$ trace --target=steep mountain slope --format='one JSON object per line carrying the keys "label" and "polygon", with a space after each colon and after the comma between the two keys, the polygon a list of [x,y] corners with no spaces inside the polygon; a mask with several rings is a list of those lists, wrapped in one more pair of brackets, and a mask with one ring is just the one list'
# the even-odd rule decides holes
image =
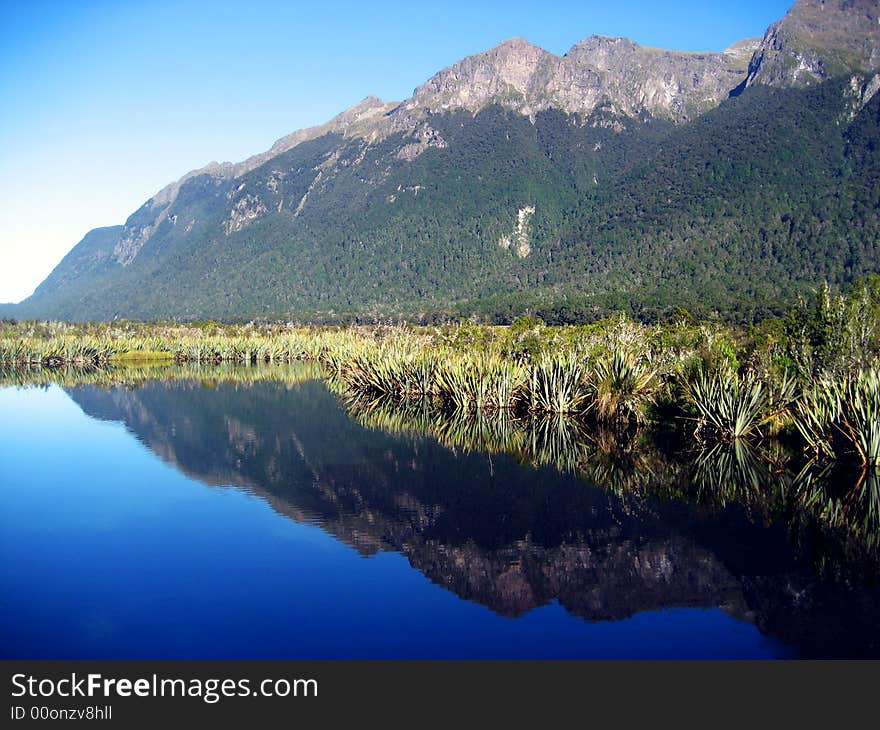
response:
{"label": "steep mountain slope", "polygon": [[839,282],[880,268],[877,157],[878,137],[877,13],[873,3],[802,0],[760,40],[742,41],[722,53],[684,53],[645,48],[624,39],[592,36],[560,58],[517,38],[440,71],[399,105],[369,97],[321,127],[296,132],[241,164],[215,163],[187,174],[148,201],[121,226],[92,232],[66,257],[30,298],[13,309],[15,316],[71,318],[212,318],[295,317],[322,319],[338,313],[366,316],[476,311],[502,320],[534,306],[551,318],[581,318],[619,306],[649,314],[675,305],[722,309],[747,319],[770,309],[823,278]]}
{"label": "steep mountain slope", "polygon": [[748,85],[758,83],[778,86],[807,85],[853,71],[874,72],[880,69],[880,5],[874,0],[798,0],[784,18],[769,27],[750,63]]}

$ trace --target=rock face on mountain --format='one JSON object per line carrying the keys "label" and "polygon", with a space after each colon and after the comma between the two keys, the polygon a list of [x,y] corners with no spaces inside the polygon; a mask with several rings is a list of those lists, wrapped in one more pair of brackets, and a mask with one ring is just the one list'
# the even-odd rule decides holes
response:
{"label": "rock face on mountain", "polygon": [[[238,163],[212,163],[190,172],[161,190],[148,203],[157,213],[157,223],[124,238],[116,255],[122,265],[129,263],[176,198],[182,185],[201,174],[224,179],[236,179],[302,143],[330,133],[362,138],[374,142],[398,131],[425,137],[425,116],[460,109],[475,113],[496,103],[528,116],[551,108],[586,115],[606,103],[617,113],[634,117],[645,114],[683,121],[719,104],[745,77],[749,59],[740,50],[756,44],[756,40],[737,43],[737,50],[720,53],[687,53],[645,48],[626,39],[593,36],[575,45],[564,57],[558,57],[520,38],[511,39],[484,53],[471,56],[442,71],[415,90],[412,98],[402,103],[385,102],[371,95],[323,125],[296,131],[278,140],[270,149]],[[404,158],[417,150],[412,147],[403,153]]]}
{"label": "rock face on mountain", "polygon": [[805,85],[816,83],[831,77],[855,71],[872,73],[880,70],[880,4],[875,0],[798,0],[785,17],[769,27],[750,63],[748,85],[757,83],[778,86]]}
{"label": "rock face on mountain", "polygon": [[368,97],[322,126],[296,131],[241,163],[212,163],[165,187],[119,226],[93,231],[69,253],[26,302],[2,310],[6,316],[74,319],[135,318],[298,318],[485,313],[501,321],[541,302],[553,313],[576,308],[579,318],[607,310],[706,306],[723,311],[759,303],[772,311],[822,278],[837,284],[880,269],[880,222],[871,211],[875,208],[878,118],[871,104],[880,85],[876,2],[801,0],[761,38],[741,41],[718,53],[687,53],[643,47],[627,39],[591,36],[558,57],[517,37],[443,69],[400,104]]}
{"label": "rock face on mountain", "polygon": [[642,47],[624,38],[612,38],[593,36],[573,46],[566,56],[581,69],[596,69],[602,79],[604,92],[616,109],[629,116],[647,113],[654,116],[666,117],[677,122],[687,121],[718,105],[744,80],[750,51],[756,44],[756,39],[743,40],[721,53],[689,53]]}
{"label": "rock face on mountain", "polygon": [[492,104],[498,104],[528,116],[551,108],[587,116],[599,106],[608,105],[617,113],[632,117],[646,114],[682,122],[718,105],[745,78],[748,61],[740,52],[688,53],[646,48],[626,39],[592,36],[577,44],[563,57],[558,57],[519,38],[511,39],[484,53],[469,57],[437,74],[416,90],[412,98],[400,107],[407,112],[426,110],[435,114],[454,109],[465,109],[474,113]]}

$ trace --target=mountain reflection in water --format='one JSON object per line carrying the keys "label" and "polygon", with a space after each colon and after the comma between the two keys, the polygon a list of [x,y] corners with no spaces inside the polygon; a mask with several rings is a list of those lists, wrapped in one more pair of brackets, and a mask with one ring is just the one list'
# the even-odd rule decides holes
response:
{"label": "mountain reflection in water", "polygon": [[776,447],[761,451],[740,443],[691,454],[662,448],[644,436],[589,432],[563,418],[521,425],[505,417],[442,417],[417,404],[391,408],[382,403],[346,402],[331,393],[313,370],[279,369],[264,377],[252,372],[239,378],[230,370],[175,373],[177,377],[115,385],[68,385],[65,391],[90,417],[122,422],[144,445],[188,476],[209,485],[234,485],[264,500],[280,515],[314,524],[365,555],[391,550],[405,556],[413,568],[463,599],[475,601],[504,616],[516,617],[555,600],[572,614],[593,622],[622,619],[644,611],[674,607],[714,607],[756,625],[762,633],[795,647],[802,656],[880,656],[880,594],[877,562],[878,482],[876,473],[832,473],[808,466],[798,474]]}

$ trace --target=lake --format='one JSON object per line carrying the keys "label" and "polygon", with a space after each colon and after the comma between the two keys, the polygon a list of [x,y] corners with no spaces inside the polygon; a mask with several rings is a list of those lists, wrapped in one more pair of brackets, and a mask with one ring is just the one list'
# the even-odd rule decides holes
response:
{"label": "lake", "polygon": [[0,391],[0,651],[4,658],[762,658],[880,656],[880,571],[878,567],[878,481],[875,474],[817,471],[806,476],[780,464],[777,452],[736,446],[698,452],[638,435],[590,433],[564,422],[525,426],[502,419],[467,419],[344,401],[312,366],[266,368],[161,368],[136,372],[40,373],[5,379]]}

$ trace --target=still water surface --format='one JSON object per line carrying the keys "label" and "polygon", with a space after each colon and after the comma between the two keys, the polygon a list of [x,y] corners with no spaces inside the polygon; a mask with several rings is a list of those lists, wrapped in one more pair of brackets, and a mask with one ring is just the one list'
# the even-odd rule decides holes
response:
{"label": "still water surface", "polygon": [[658,457],[595,472],[592,479],[513,454],[456,448],[402,427],[391,432],[352,417],[322,382],[304,375],[281,382],[183,378],[141,382],[132,386],[0,387],[0,655],[5,658],[743,658],[880,655],[880,598],[872,548],[816,538],[818,528],[790,510],[726,498],[710,500],[683,487],[660,494],[654,484],[681,474]]}

